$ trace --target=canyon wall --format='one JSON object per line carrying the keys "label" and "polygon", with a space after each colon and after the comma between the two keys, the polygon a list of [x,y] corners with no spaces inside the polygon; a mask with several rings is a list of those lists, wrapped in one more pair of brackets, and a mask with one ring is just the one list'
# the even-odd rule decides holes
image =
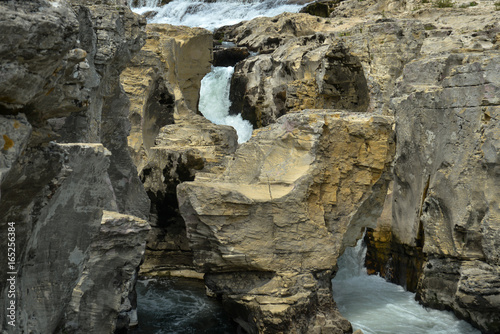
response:
{"label": "canyon wall", "polygon": [[121,1],[38,1],[4,2],[0,5],[0,106],[2,155],[0,162],[0,212],[1,262],[7,266],[7,241],[14,240],[15,258],[8,274],[4,267],[0,274],[1,306],[5,310],[15,302],[16,313],[0,313],[0,326],[9,332],[52,333],[109,333],[137,322],[135,289],[138,267],[143,258],[146,236],[150,228],[147,222],[150,204],[128,150],[126,137],[130,128],[128,117],[128,101],[119,82],[120,72],[144,43],[145,20],[136,15]]}

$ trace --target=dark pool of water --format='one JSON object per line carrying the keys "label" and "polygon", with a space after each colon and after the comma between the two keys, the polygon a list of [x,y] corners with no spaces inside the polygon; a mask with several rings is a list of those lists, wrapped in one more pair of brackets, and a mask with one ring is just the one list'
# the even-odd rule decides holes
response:
{"label": "dark pool of water", "polygon": [[234,324],[224,312],[221,305],[218,301],[206,296],[203,282],[196,280],[172,278],[174,279],[155,279],[139,280],[136,287],[138,295],[138,312],[139,326],[128,332],[135,334],[233,334],[237,332]]}

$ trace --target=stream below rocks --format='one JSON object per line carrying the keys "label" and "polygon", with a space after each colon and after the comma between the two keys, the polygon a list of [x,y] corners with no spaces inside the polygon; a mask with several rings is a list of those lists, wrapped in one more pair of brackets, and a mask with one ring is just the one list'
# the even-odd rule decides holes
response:
{"label": "stream below rocks", "polygon": [[401,286],[387,282],[381,276],[368,275],[364,266],[364,261],[366,253],[366,248],[362,238],[355,247],[348,248],[339,259],[339,270],[336,276],[332,281],[334,299],[342,315],[352,323],[354,330],[361,329],[364,334],[399,334],[403,333],[420,334],[479,334],[482,333],[463,320],[457,319],[454,313],[424,308],[415,299],[415,294],[404,290]]}
{"label": "stream below rocks", "polygon": [[224,312],[219,302],[206,296],[204,284],[202,281],[190,279],[174,278],[170,279],[149,279],[139,280],[136,286],[138,298],[138,312],[139,326],[128,332],[132,334],[233,334],[237,331],[232,322]]}

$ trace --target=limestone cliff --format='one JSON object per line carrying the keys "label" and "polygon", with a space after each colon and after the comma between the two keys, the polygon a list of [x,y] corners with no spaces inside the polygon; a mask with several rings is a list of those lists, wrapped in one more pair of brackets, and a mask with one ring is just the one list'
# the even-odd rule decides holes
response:
{"label": "limestone cliff", "polygon": [[194,273],[192,253],[186,234],[185,224],[179,213],[176,192],[176,186],[181,182],[194,180],[195,172],[216,173],[223,169],[222,162],[236,150],[237,138],[235,130],[228,126],[215,125],[197,114],[201,80],[211,69],[213,37],[211,33],[205,29],[152,24],[147,26],[147,38],[145,46],[133,59],[131,63],[121,75],[121,81],[131,102],[129,117],[132,127],[128,140],[128,144],[141,179],[152,203],[151,210],[151,219],[152,229],[148,237],[145,261],[141,268],[141,273],[147,275],[176,275],[201,277],[199,273]]}
{"label": "limestone cliff", "polygon": [[[149,216],[149,202],[128,152],[126,137],[129,130],[128,115],[128,102],[119,83],[119,75],[130,59],[143,45],[145,21],[131,12],[121,1],[54,1],[36,0],[18,2],[12,1],[0,3],[0,112],[1,116],[0,201],[0,226],[1,248],[6,250],[8,226],[15,226],[15,292],[15,297],[9,297],[5,269],[0,272],[0,291],[3,310],[14,300],[16,304],[16,332],[45,333],[111,333],[119,326],[128,327],[129,322],[136,322],[134,288],[137,269],[142,259],[149,225],[144,219]],[[1,330],[11,330],[7,313],[2,311],[0,319]],[[1,262],[7,264],[7,251],[2,251],[0,257]]]}
{"label": "limestone cliff", "polygon": [[186,222],[188,237],[193,248],[195,265],[204,272],[207,286],[216,295],[222,297],[233,318],[249,333],[295,332],[299,333],[348,332],[351,326],[340,316],[333,303],[330,281],[334,273],[337,259],[347,246],[353,245],[365,226],[374,225],[383,203],[388,179],[387,174],[394,150],[392,120],[388,117],[361,115],[328,111],[303,111],[283,116],[274,124],[257,132],[250,141],[240,146],[222,174],[214,179],[196,179],[192,182],[184,182],[177,187],[181,213]]}

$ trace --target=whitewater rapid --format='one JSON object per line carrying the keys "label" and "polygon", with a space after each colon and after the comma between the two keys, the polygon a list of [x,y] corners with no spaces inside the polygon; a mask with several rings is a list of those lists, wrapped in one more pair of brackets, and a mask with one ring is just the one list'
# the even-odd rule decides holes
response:
{"label": "whitewater rapid", "polygon": [[238,139],[238,143],[243,143],[249,140],[252,134],[253,128],[250,122],[242,118],[240,114],[236,115],[229,115],[229,110],[231,102],[229,98],[231,77],[234,71],[234,67],[212,67],[212,71],[205,76],[201,82],[199,109],[204,116],[213,123],[220,125],[228,125],[233,127],[237,131]]}
{"label": "whitewater rapid", "polygon": [[356,246],[348,249],[339,259],[339,270],[336,276],[332,281],[334,299],[342,315],[352,323],[354,330],[361,329],[364,334],[401,334],[405,333],[412,334],[482,334],[466,322],[458,319],[453,313],[425,308],[416,302],[414,294],[405,290],[400,286],[387,282],[381,277],[373,275],[367,275],[364,265],[364,259],[367,250],[361,239]]}
{"label": "whitewater rapid", "polygon": [[[160,0],[139,0],[140,6],[131,8],[133,11],[140,14],[153,11],[159,13],[147,21],[150,23],[165,23],[175,25],[183,25],[193,27],[200,27],[212,30],[222,26],[235,24],[247,20],[263,16],[270,17],[275,16],[284,12],[297,12],[304,6],[300,4],[292,4],[287,0],[220,0],[212,2],[208,2],[193,0],[174,0],[165,5],[160,6]],[[132,0],[128,0],[130,7],[132,4]]]}

